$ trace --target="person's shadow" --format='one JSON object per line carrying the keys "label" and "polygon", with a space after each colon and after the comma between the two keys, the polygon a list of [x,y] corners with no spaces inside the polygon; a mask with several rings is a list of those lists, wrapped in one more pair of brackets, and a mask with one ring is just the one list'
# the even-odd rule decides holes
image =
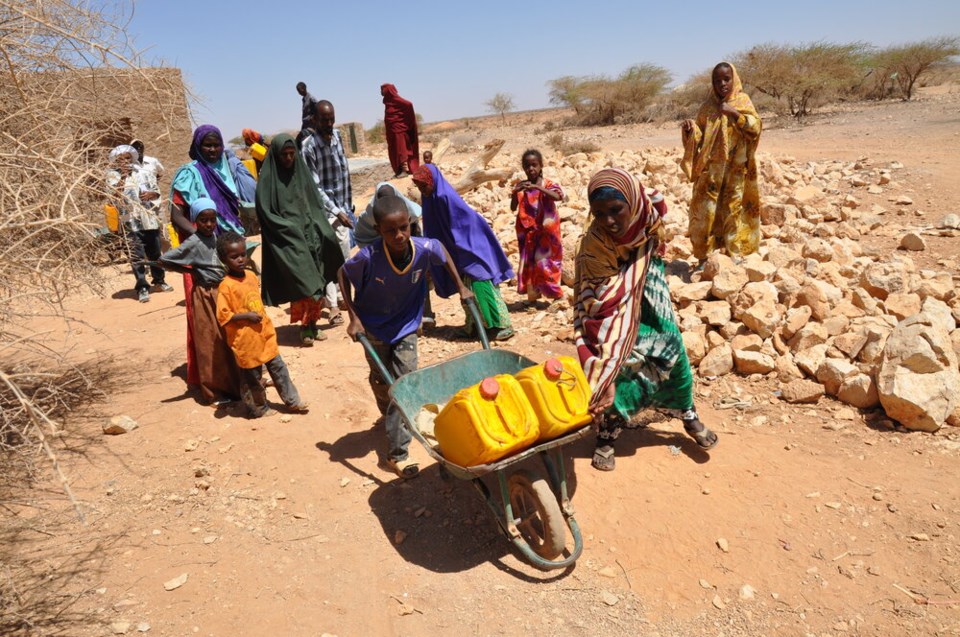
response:
{"label": "person's shadow", "polygon": [[[708,451],[703,449],[689,436],[684,432],[679,420],[672,419],[680,431],[666,430],[667,427],[673,427],[673,424],[663,425],[671,422],[671,418],[652,416],[649,423],[639,425],[633,429],[624,429],[616,440],[615,447],[615,456],[619,462],[621,458],[633,456],[641,449],[651,447],[669,447],[672,452],[677,454],[682,453],[698,464],[705,464],[711,459]],[[579,444],[574,448],[577,453],[577,457],[586,457],[591,458],[596,444],[594,439],[588,437],[588,442],[584,444]]]}
{"label": "person's shadow", "polygon": [[[350,432],[333,443],[318,442],[316,448],[328,454],[331,461],[338,462],[361,477],[371,480],[376,484],[368,499],[371,510],[377,518],[385,535],[402,559],[437,573],[462,572],[487,563],[526,581],[553,581],[567,576],[574,567],[556,571],[542,572],[525,563],[521,571],[506,557],[512,553],[521,560],[511,543],[501,531],[490,507],[484,505],[484,500],[472,481],[455,478],[435,464],[424,465],[416,478],[406,480],[393,476],[380,462],[383,472],[373,475],[358,467],[353,461],[364,457],[380,446],[384,433],[378,426],[362,431]],[[501,520],[504,514],[498,482],[494,473],[482,478]],[[546,476],[542,463],[532,458],[508,468],[508,475],[520,467],[533,471],[535,475]],[[577,485],[570,458],[565,457],[568,496],[572,498]],[[568,548],[574,543],[568,536]]]}

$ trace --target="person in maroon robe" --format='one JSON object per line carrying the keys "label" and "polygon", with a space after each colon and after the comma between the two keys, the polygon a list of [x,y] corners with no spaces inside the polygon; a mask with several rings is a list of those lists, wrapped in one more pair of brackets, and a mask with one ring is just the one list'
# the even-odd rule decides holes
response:
{"label": "person in maroon robe", "polygon": [[395,86],[391,84],[382,84],[381,93],[385,107],[384,124],[390,162],[396,177],[405,174],[412,174],[419,166],[419,157],[418,134],[416,115],[414,108],[411,102],[400,97]]}

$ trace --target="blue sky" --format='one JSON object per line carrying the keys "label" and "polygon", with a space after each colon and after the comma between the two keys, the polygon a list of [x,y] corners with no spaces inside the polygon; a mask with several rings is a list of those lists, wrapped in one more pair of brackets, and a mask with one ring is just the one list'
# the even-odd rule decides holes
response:
{"label": "blue sky", "polygon": [[128,30],[147,60],[180,67],[202,102],[194,108],[197,120],[219,125],[230,138],[249,126],[268,134],[299,127],[300,98],[293,87],[302,79],[317,98],[334,102],[338,122],[359,121],[368,127],[383,117],[379,85],[390,81],[428,122],[487,114],[485,102],[501,91],[512,95],[518,111],[548,106],[547,81],[566,75],[615,75],[631,65],[647,61],[670,69],[677,83],[734,53],[764,42],[789,43],[863,41],[882,46],[944,35],[960,35],[960,3],[955,0],[878,0],[751,3],[714,1],[614,2],[595,1],[513,2],[409,2],[302,0],[139,0]]}

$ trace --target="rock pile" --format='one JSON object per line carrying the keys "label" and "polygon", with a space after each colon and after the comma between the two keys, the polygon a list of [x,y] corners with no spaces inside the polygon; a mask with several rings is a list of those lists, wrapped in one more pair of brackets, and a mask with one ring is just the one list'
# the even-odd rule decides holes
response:
{"label": "rock pile", "polygon": [[[761,229],[764,238],[760,252],[737,262],[715,252],[698,272],[692,270],[686,211],[692,188],[679,169],[680,152],[672,149],[653,149],[612,154],[577,154],[561,158],[547,158],[546,175],[562,185],[568,199],[559,205],[565,253],[564,283],[572,284],[572,259],[589,220],[586,184],[595,171],[612,165],[642,176],[646,186],[657,188],[667,199],[668,278],[689,358],[704,378],[732,373],[778,378],[783,399],[792,403],[816,402],[824,393],[859,409],[882,407],[906,428],[934,431],[946,422],[960,426],[960,329],[960,291],[955,284],[956,260],[940,260],[940,270],[919,269],[910,255],[926,249],[925,227],[908,227],[907,219],[923,215],[893,178],[903,165],[871,166],[868,161],[801,163],[787,157],[759,156],[762,194]],[[489,220],[508,255],[516,255],[515,216],[509,212],[509,184],[487,183],[464,197]],[[860,240],[864,235],[898,237],[899,251],[883,255],[866,252]],[[959,224],[952,214],[939,223],[940,232],[952,233]],[[890,208],[875,203],[868,208],[860,200],[876,200],[881,196]]]}

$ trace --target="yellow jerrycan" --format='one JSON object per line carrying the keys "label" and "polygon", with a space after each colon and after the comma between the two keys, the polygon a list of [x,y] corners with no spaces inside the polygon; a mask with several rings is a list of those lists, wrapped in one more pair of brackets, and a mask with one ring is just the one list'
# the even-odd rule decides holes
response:
{"label": "yellow jerrycan", "polygon": [[491,463],[529,446],[538,438],[539,432],[536,417],[517,380],[508,374],[503,374],[489,377],[475,385],[461,390],[455,394],[437,416],[434,425],[434,435],[445,458],[458,465],[466,467]]}
{"label": "yellow jerrycan", "polygon": [[591,396],[591,390],[578,360],[568,356],[562,356],[549,359],[542,364],[527,368],[517,373],[516,378],[529,401],[539,422],[540,434],[539,441],[552,439],[590,422],[592,417],[588,410]]}

